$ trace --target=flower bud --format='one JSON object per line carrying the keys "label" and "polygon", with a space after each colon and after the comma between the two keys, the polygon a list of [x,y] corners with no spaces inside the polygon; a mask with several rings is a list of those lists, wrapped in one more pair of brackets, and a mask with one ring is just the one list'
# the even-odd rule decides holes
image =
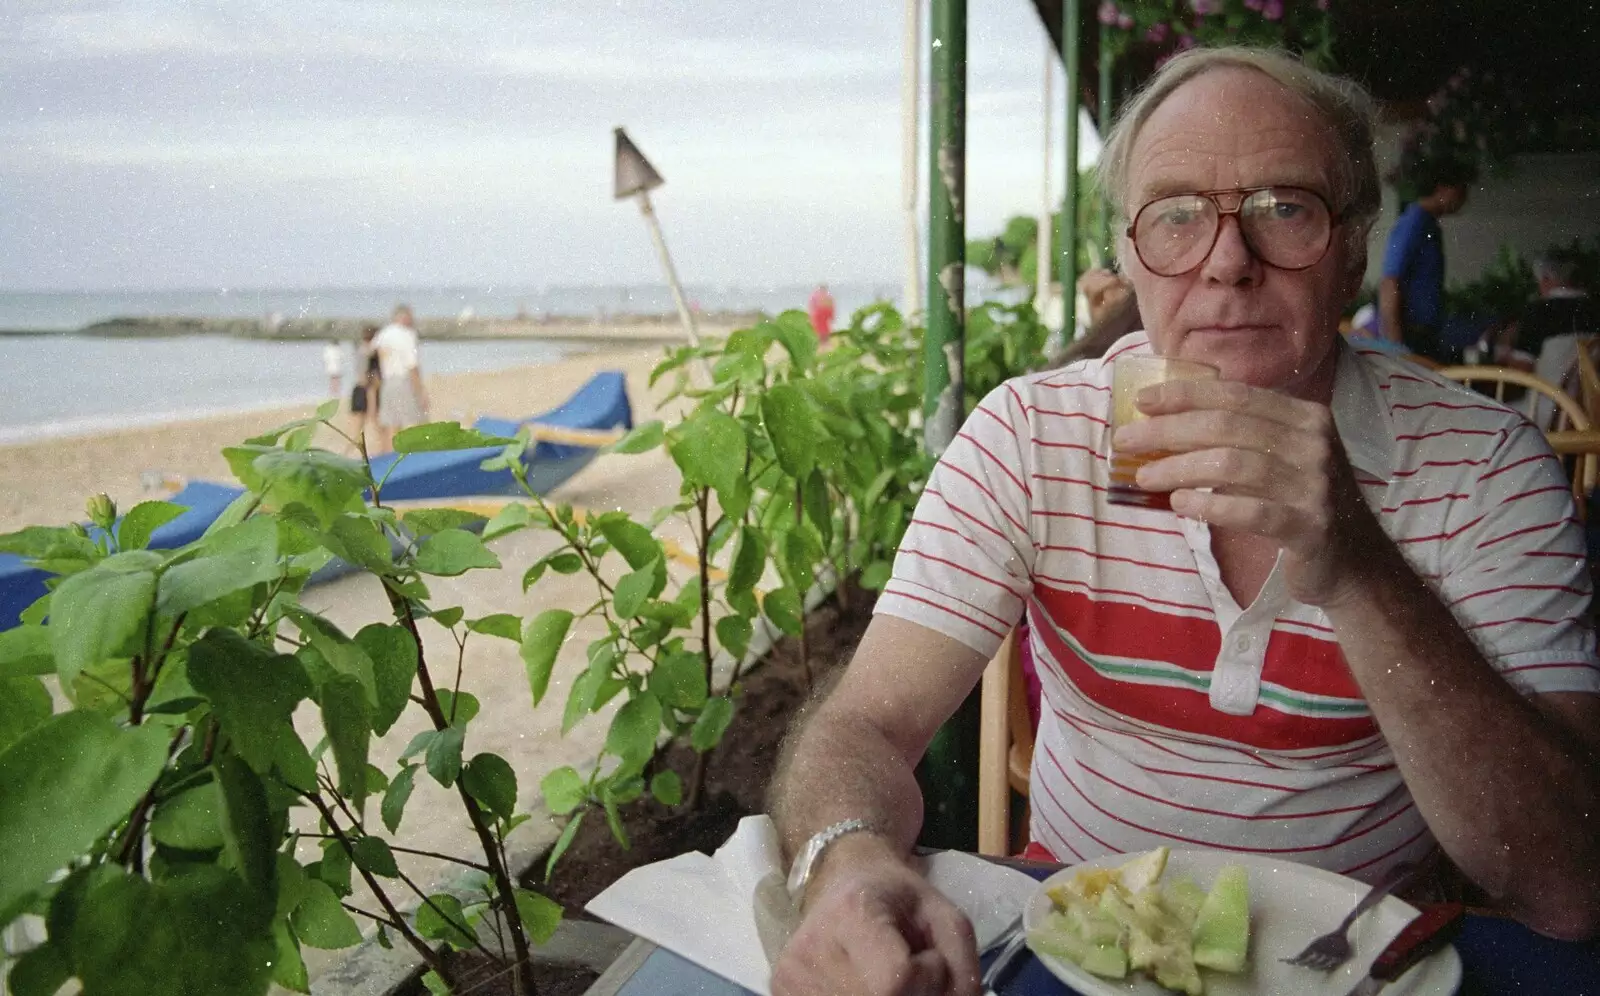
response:
{"label": "flower bud", "polygon": [[89,520],[103,529],[110,530],[115,523],[117,512],[114,502],[106,494],[102,493],[90,498],[85,506]]}

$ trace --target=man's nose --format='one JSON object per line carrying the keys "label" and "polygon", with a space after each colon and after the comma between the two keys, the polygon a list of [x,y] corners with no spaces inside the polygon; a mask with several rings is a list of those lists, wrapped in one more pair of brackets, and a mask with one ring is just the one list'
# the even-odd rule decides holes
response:
{"label": "man's nose", "polygon": [[1259,283],[1262,272],[1262,263],[1245,240],[1237,215],[1230,214],[1220,218],[1217,238],[1203,265],[1202,274],[1207,281],[1234,286],[1252,286]]}

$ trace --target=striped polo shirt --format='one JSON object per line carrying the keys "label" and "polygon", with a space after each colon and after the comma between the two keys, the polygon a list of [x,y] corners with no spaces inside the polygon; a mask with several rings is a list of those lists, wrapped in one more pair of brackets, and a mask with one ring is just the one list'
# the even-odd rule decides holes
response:
{"label": "striped polo shirt", "polygon": [[[1424,856],[1435,844],[1320,610],[1291,600],[1277,565],[1253,605],[1239,606],[1223,584],[1206,525],[1160,511],[1107,503],[1111,359],[1124,352],[1151,352],[1146,335],[1135,332],[1098,359],[1011,380],[984,399],[941,459],[922,497],[876,610],[926,626],[989,656],[1025,612],[1044,695],[1031,779],[1032,839],[1066,862],[1169,844],[1275,855],[1370,880],[1398,861]],[[1563,470],[1538,429],[1506,407],[1394,357],[1341,344],[1332,411],[1364,495],[1390,537],[1478,643],[1492,666],[1520,693],[1600,692],[1600,667],[1586,617],[1590,591],[1582,537]]]}

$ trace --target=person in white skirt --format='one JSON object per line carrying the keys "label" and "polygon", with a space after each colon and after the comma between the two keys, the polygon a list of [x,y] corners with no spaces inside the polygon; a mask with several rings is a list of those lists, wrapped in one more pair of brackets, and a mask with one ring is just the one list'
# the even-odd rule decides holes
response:
{"label": "person in white skirt", "polygon": [[391,449],[394,432],[427,421],[428,400],[420,369],[419,342],[412,311],[408,305],[400,305],[394,311],[391,323],[379,331],[371,344],[378,357],[383,389],[379,397],[377,442],[376,451],[383,452]]}

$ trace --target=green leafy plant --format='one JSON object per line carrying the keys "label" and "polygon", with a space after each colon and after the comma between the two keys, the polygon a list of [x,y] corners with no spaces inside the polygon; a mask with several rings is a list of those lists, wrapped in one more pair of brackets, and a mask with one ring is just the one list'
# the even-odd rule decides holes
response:
{"label": "green leafy plant", "polygon": [[[54,573],[48,592],[0,643],[0,926],[30,912],[44,918],[48,939],[18,957],[7,980],[18,995],[48,994],[75,977],[86,994],[167,994],[236,994],[265,993],[270,983],[309,992],[302,947],[343,948],[362,939],[355,915],[374,921],[382,944],[397,934],[430,968],[430,984],[447,991],[447,971],[435,945],[476,949],[500,961],[478,938],[481,922],[508,942],[516,991],[531,994],[530,946],[549,938],[562,915],[559,905],[512,882],[505,855],[505,836],[529,816],[516,811],[517,775],[502,757],[468,751],[477,701],[458,687],[469,640],[521,637],[521,620],[508,615],[467,619],[464,608],[432,605],[427,579],[500,566],[473,528],[483,519],[448,510],[398,511],[384,504],[369,461],[311,448],[312,433],[335,413],[330,406],[225,452],[247,491],[196,541],[173,551],[145,549],[153,530],[183,510],[167,502],[142,502],[121,517],[103,495],[88,504],[93,527],[36,528],[0,537],[0,546]],[[418,776],[454,790],[478,841],[474,855],[431,855],[472,869],[476,897],[425,893],[403,869],[413,852],[391,843],[375,824],[396,830]],[[374,577],[386,595],[392,614],[349,635],[298,599],[309,578],[336,558]],[[401,453],[465,446],[522,445],[447,423],[407,429],[394,440]],[[412,709],[424,711],[430,728],[412,741],[394,772],[369,763],[369,745]],[[444,626],[459,649],[452,686],[445,666],[426,657],[419,629]],[[295,711],[310,707],[320,715],[323,739],[310,745],[293,724]],[[359,909],[351,902],[355,874],[368,885],[380,910]],[[321,857],[302,864],[295,845],[318,840]],[[413,892],[416,913],[407,916],[392,896]]]}

